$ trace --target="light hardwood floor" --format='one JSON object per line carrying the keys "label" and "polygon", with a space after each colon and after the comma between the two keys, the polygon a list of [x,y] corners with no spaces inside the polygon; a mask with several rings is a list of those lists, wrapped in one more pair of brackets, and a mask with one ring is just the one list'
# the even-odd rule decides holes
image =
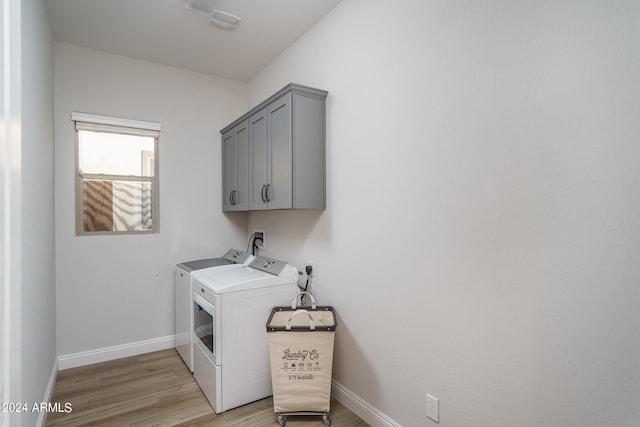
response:
{"label": "light hardwood floor", "polygon": [[[272,398],[268,398],[216,415],[188,370],[175,350],[170,349],[97,364],[60,371],[57,377],[51,403],[59,402],[61,408],[71,404],[71,412],[52,412],[48,414],[45,426],[112,426],[116,427],[133,426],[204,426],[227,427],[257,427],[278,426],[273,410]],[[332,400],[330,413],[332,426],[364,427],[368,425],[335,400]],[[308,427],[323,426],[322,418],[317,416],[309,417],[289,416],[286,425],[291,427],[302,426]]]}

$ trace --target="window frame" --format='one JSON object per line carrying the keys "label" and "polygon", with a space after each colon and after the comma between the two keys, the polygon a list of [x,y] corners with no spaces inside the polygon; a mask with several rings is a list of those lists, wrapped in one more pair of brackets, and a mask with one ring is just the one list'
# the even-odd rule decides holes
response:
{"label": "window frame", "polygon": [[[134,235],[159,234],[159,140],[161,128],[161,123],[75,112],[71,112],[71,119],[74,123],[75,141],[75,196],[76,236]],[[150,230],[104,231],[86,231],[84,221],[84,190],[83,186],[84,180],[117,181],[151,182],[151,212],[152,224]],[[80,158],[79,141],[80,131],[87,131],[129,135],[154,138],[153,167],[153,176],[98,174],[83,173],[80,168]]]}

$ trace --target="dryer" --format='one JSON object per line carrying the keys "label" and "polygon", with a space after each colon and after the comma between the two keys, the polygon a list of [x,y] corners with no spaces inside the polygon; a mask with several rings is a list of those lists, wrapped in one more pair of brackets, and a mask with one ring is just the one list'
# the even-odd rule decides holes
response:
{"label": "dryer", "polygon": [[194,377],[217,414],[225,411],[272,395],[272,389],[267,335],[264,326],[273,307],[290,304],[297,294],[297,270],[284,262],[257,256],[248,266],[232,269],[206,271],[194,278],[193,287],[194,324],[193,339]]}
{"label": "dryer", "polygon": [[175,307],[175,347],[190,371],[193,372],[193,349],[192,332],[193,326],[192,281],[194,276],[201,272],[207,271],[213,269],[223,269],[245,265],[251,262],[255,257],[249,253],[234,249],[230,249],[220,258],[214,258],[195,260],[177,264],[174,277]]}

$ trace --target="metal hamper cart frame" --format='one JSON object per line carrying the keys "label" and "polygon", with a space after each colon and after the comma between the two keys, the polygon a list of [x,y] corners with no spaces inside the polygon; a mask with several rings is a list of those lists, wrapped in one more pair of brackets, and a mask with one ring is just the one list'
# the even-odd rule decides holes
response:
{"label": "metal hamper cart frame", "polygon": [[[279,426],[285,426],[287,415],[315,415],[322,416],[325,425],[331,425],[331,420],[329,416],[334,340],[336,320],[332,306],[316,306],[315,298],[306,292],[300,292],[293,301],[291,307],[274,307],[267,322],[266,327],[269,337],[270,362],[273,391],[274,410]],[[311,308],[298,309],[295,304],[299,296],[305,294],[310,297],[312,304]]]}

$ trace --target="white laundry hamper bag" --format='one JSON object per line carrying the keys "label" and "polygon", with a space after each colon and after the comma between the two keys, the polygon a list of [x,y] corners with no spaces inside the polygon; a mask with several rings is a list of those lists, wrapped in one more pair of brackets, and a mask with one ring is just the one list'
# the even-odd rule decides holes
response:
{"label": "white laundry hamper bag", "polygon": [[302,292],[297,295],[307,294],[312,300],[312,308],[297,308],[295,299],[290,307],[274,307],[266,324],[269,340],[270,363],[273,391],[274,412],[279,413],[309,412],[328,413],[330,409],[330,402],[334,341],[336,320],[332,306],[316,306],[315,300],[309,293]]}

